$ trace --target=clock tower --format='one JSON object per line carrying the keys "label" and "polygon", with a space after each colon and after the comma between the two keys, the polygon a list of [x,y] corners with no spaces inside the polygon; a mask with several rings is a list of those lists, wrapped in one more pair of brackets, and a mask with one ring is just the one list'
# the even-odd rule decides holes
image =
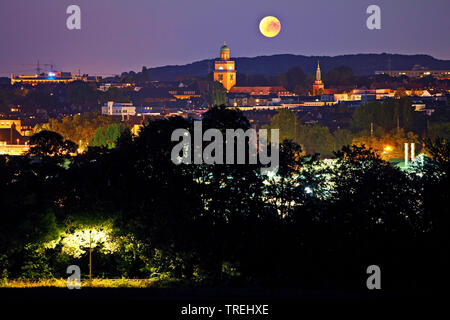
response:
{"label": "clock tower", "polygon": [[224,45],[220,49],[220,58],[215,61],[214,80],[220,82],[228,92],[236,83],[236,77],[235,62],[230,60],[230,50],[228,46],[224,42]]}

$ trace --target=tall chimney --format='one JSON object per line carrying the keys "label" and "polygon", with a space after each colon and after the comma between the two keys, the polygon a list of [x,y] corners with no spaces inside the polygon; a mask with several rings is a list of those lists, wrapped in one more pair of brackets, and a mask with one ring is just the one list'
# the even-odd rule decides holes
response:
{"label": "tall chimney", "polygon": [[108,101],[107,104],[108,109],[108,113],[109,115],[113,115],[113,108],[114,102],[112,101]]}
{"label": "tall chimney", "polygon": [[411,143],[411,161],[414,162],[416,160],[415,155],[415,143]]}
{"label": "tall chimney", "polygon": [[408,165],[408,143],[406,143],[404,144],[405,148],[405,162],[404,167],[406,168]]}

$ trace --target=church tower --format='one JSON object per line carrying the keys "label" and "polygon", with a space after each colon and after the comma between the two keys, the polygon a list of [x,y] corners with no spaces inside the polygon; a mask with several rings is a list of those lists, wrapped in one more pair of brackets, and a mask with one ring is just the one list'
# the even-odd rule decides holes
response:
{"label": "church tower", "polygon": [[318,64],[316,72],[316,78],[314,83],[313,84],[313,96],[316,96],[324,93],[324,85],[321,79],[321,72],[319,62],[318,60]]}
{"label": "church tower", "polygon": [[220,82],[228,92],[236,83],[236,77],[235,62],[230,60],[230,50],[228,46],[224,42],[224,45],[220,49],[220,58],[215,61],[214,80]]}

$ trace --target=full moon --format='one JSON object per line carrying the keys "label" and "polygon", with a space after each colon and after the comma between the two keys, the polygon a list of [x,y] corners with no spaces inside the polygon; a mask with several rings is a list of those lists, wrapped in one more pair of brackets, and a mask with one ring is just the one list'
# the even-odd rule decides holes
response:
{"label": "full moon", "polygon": [[265,16],[261,21],[259,25],[260,32],[265,36],[270,38],[273,37],[277,36],[281,29],[281,24],[279,20],[275,17],[271,16]]}

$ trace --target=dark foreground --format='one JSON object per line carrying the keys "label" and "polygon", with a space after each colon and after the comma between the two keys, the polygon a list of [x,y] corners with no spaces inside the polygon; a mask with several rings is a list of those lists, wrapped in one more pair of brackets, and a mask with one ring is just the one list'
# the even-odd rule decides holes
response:
{"label": "dark foreground", "polygon": [[59,301],[63,300],[94,301],[110,300],[147,301],[166,301],[170,302],[183,301],[242,301],[255,300],[280,302],[287,301],[408,301],[432,298],[430,294],[406,293],[387,293],[382,290],[376,291],[354,292],[340,292],[304,290],[291,288],[287,289],[281,288],[84,288],[71,290],[64,288],[1,288],[0,296],[3,301],[25,300],[36,301],[48,300]]}
{"label": "dark foreground", "polygon": [[[130,310],[144,309],[163,316],[156,319],[290,319],[292,315],[300,316],[307,310],[320,314],[338,311],[355,311],[359,307],[370,312],[381,312],[386,306],[389,310],[393,307],[401,310],[414,308],[420,305],[438,302],[435,295],[429,292],[421,294],[404,292],[400,293],[390,293],[382,291],[338,292],[275,288],[148,288],[144,289],[128,288],[83,288],[79,290],[71,290],[63,288],[29,288],[25,289],[5,288],[0,290],[0,299],[8,308],[13,308],[31,305],[41,306],[61,306],[65,308],[69,306],[93,306],[98,310],[105,310],[102,305],[107,306],[107,310],[118,308],[124,308]],[[267,305],[268,314],[235,314],[227,313],[226,305],[235,305],[256,306]],[[192,308],[199,307],[216,307],[215,315],[183,315],[182,310],[188,307]]]}

